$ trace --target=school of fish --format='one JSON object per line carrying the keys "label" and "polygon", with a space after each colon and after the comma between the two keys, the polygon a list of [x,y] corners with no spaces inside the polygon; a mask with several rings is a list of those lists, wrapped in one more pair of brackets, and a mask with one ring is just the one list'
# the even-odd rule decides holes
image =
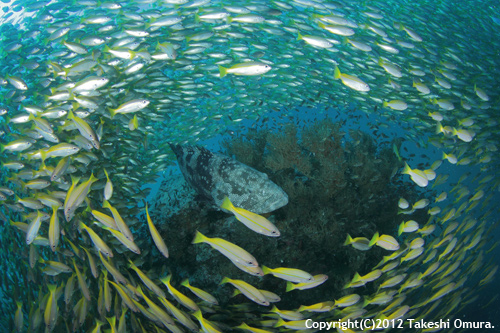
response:
{"label": "school of fish", "polygon": [[[2,331],[220,332],[237,330],[246,332],[317,331],[307,326],[310,319],[328,321],[361,319],[450,318],[474,302],[480,290],[495,278],[498,266],[489,256],[499,244],[493,233],[498,225],[499,208],[493,204],[500,182],[494,171],[498,166],[498,92],[493,90],[499,66],[495,50],[499,42],[483,37],[496,34],[496,21],[488,17],[489,6],[476,6],[474,2],[412,1],[245,0],[241,1],[194,0],[74,1],[2,1],[5,5],[0,21],[0,212],[1,250],[0,299]],[[225,133],[227,127],[246,119],[257,120],[271,110],[287,110],[301,106],[330,105],[338,102],[355,103],[358,112],[377,115],[390,123],[409,125],[405,140],[439,151],[439,158],[417,165],[396,147],[394,152],[406,165],[399,171],[408,186],[416,186],[423,199],[413,203],[401,198],[398,204],[402,221],[392,235],[375,233],[371,239],[348,234],[345,244],[363,252],[379,246],[388,253],[372,271],[356,273],[345,285],[345,295],[331,295],[295,309],[281,309],[279,292],[306,293],[309,288],[320,288],[329,277],[323,274],[312,275],[296,267],[265,267],[265,260],[229,241],[192,230],[194,247],[209,245],[255,281],[251,284],[234,276],[216,282],[244,296],[240,305],[223,305],[202,286],[195,286],[167,272],[141,270],[142,258],[155,247],[169,264],[168,238],[162,237],[143,202],[150,191],[143,186],[156,181],[157,175],[176,160],[168,144],[191,144]],[[232,204],[225,196],[221,207],[256,233],[256,237],[280,237],[280,231],[267,218]],[[283,280],[283,291],[259,290],[259,281],[265,274]],[[146,214],[149,239],[138,238],[138,214]],[[476,169],[450,185],[449,175],[467,165]],[[415,221],[410,214],[426,209],[429,219]]]}

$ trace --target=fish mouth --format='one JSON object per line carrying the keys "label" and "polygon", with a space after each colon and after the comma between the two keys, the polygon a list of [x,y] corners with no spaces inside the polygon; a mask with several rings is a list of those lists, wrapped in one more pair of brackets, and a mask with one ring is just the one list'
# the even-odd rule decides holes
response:
{"label": "fish mouth", "polygon": [[283,196],[279,197],[274,201],[269,204],[269,210],[265,213],[271,212],[280,208],[288,204],[288,197],[286,194]]}

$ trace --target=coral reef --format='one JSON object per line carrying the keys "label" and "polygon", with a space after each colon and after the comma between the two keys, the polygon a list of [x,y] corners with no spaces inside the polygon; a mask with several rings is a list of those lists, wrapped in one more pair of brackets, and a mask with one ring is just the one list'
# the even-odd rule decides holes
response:
{"label": "coral reef", "polygon": [[[175,213],[169,208],[160,209],[162,203],[156,203],[156,209],[151,210],[155,220],[163,223],[159,223],[160,232],[171,248],[172,257],[166,263],[169,269],[176,272],[174,276],[189,277],[193,284],[202,286],[226,302],[232,294],[231,288],[217,285],[226,276],[244,280],[260,288],[275,291],[283,298],[280,307],[290,308],[325,300],[325,295],[338,298],[345,294],[343,287],[356,272],[367,274],[381,257],[384,250],[377,248],[364,252],[343,245],[347,235],[371,238],[375,232],[393,233],[402,218],[398,214],[397,201],[402,194],[407,198],[416,197],[416,193],[407,193],[394,176],[394,169],[401,166],[390,147],[379,146],[371,136],[358,130],[353,130],[348,133],[342,132],[341,125],[327,119],[299,129],[295,123],[286,124],[280,132],[271,132],[265,128],[250,131],[244,136],[236,136],[224,142],[225,153],[246,164],[268,174],[271,179],[285,190],[289,197],[289,204],[273,213],[269,218],[281,230],[281,238],[270,238],[252,232],[230,215],[212,209],[196,201],[189,203]],[[220,237],[239,245],[254,255],[261,265],[272,267],[292,267],[302,269],[314,274],[325,273],[330,279],[323,285],[314,289],[285,293],[286,282],[269,276],[261,278],[251,276],[239,270],[226,258],[205,244],[189,245],[196,229],[210,237]]]}

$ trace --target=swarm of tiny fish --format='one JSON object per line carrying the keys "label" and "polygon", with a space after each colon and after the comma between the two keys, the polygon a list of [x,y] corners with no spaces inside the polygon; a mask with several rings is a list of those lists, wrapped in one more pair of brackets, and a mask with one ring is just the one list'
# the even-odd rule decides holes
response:
{"label": "swarm of tiny fish", "polygon": [[[454,4],[438,1],[354,1],[344,2],[313,0],[220,2],[215,0],[43,1],[12,1],[0,21],[0,124],[2,268],[1,283],[3,318],[0,328],[19,331],[127,331],[144,332],[221,331],[274,332],[306,329],[306,319],[325,320],[423,318],[449,318],[475,300],[479,289],[494,279],[498,266],[487,256],[499,243],[491,241],[499,208],[492,205],[500,180],[494,173],[498,165],[498,95],[494,89],[498,62],[494,49],[499,44],[484,37],[497,34],[488,17],[489,8],[466,2]],[[340,102],[355,103],[359,112],[379,114],[380,118],[408,125],[405,140],[437,149],[441,155],[427,167],[419,167],[395,146],[394,153],[407,163],[401,171],[410,186],[419,187],[425,200],[399,202],[401,216],[409,216],[392,235],[376,233],[370,238],[347,235],[346,244],[365,252],[376,246],[389,252],[371,272],[357,272],[345,287],[347,295],[329,295],[295,309],[280,309],[278,293],[258,289],[258,277],[253,284],[229,276],[217,282],[246,296],[251,302],[225,308],[202,286],[195,286],[164,271],[141,271],[141,262],[153,246],[169,261],[168,241],[160,236],[146,209],[138,206],[147,195],[146,186],[175,159],[167,143],[193,143],[225,132],[228,126],[264,116],[269,110],[285,110],[305,105],[328,105]],[[328,277],[323,274],[313,275],[296,267],[265,267],[244,248],[213,235],[206,236],[193,230],[194,243],[207,243],[243,271],[252,275],[271,275],[286,282],[288,292],[306,292],[310,288],[320,288]],[[280,234],[265,218],[225,202],[225,206],[252,230],[262,233]],[[137,239],[138,213],[146,213],[150,239]],[[451,186],[448,175],[467,165],[476,169],[473,177],[466,174]],[[428,208],[428,220],[412,221],[411,213]],[[233,328],[223,320],[229,314]]]}

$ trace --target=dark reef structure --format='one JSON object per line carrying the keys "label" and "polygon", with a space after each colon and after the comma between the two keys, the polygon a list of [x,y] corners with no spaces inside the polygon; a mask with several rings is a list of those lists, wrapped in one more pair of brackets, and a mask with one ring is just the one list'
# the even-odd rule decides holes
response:
{"label": "dark reef structure", "polygon": [[[290,196],[288,205],[273,212],[269,219],[280,229],[281,237],[277,238],[266,237],[253,232],[227,214],[213,210],[195,201],[174,214],[165,206],[157,202],[151,211],[163,237],[169,245],[171,256],[165,264],[177,277],[189,278],[192,284],[201,287],[214,294],[222,302],[240,302],[244,296],[237,296],[234,301],[229,299],[233,288],[218,285],[224,276],[244,280],[259,288],[277,292],[282,299],[277,307],[287,309],[342,297],[347,293],[343,288],[351,279],[355,272],[366,275],[388,252],[377,247],[365,252],[343,245],[347,235],[371,238],[375,232],[393,234],[403,217],[398,214],[398,202],[400,195],[410,199],[418,196],[401,185],[394,173],[401,165],[389,146],[379,146],[373,137],[356,129],[344,134],[340,125],[327,119],[301,129],[294,123],[290,123],[277,133],[264,129],[251,131],[244,136],[236,136],[224,142],[225,151],[239,161],[268,174],[270,179],[281,187]],[[268,275],[261,278],[249,275],[239,270],[226,258],[205,244],[190,245],[196,229],[210,237],[221,237],[242,247],[255,256],[261,265],[272,267],[290,267],[302,269],[314,275],[322,273],[329,275],[329,280],[319,287],[303,291],[297,290],[285,293],[286,282]]]}

